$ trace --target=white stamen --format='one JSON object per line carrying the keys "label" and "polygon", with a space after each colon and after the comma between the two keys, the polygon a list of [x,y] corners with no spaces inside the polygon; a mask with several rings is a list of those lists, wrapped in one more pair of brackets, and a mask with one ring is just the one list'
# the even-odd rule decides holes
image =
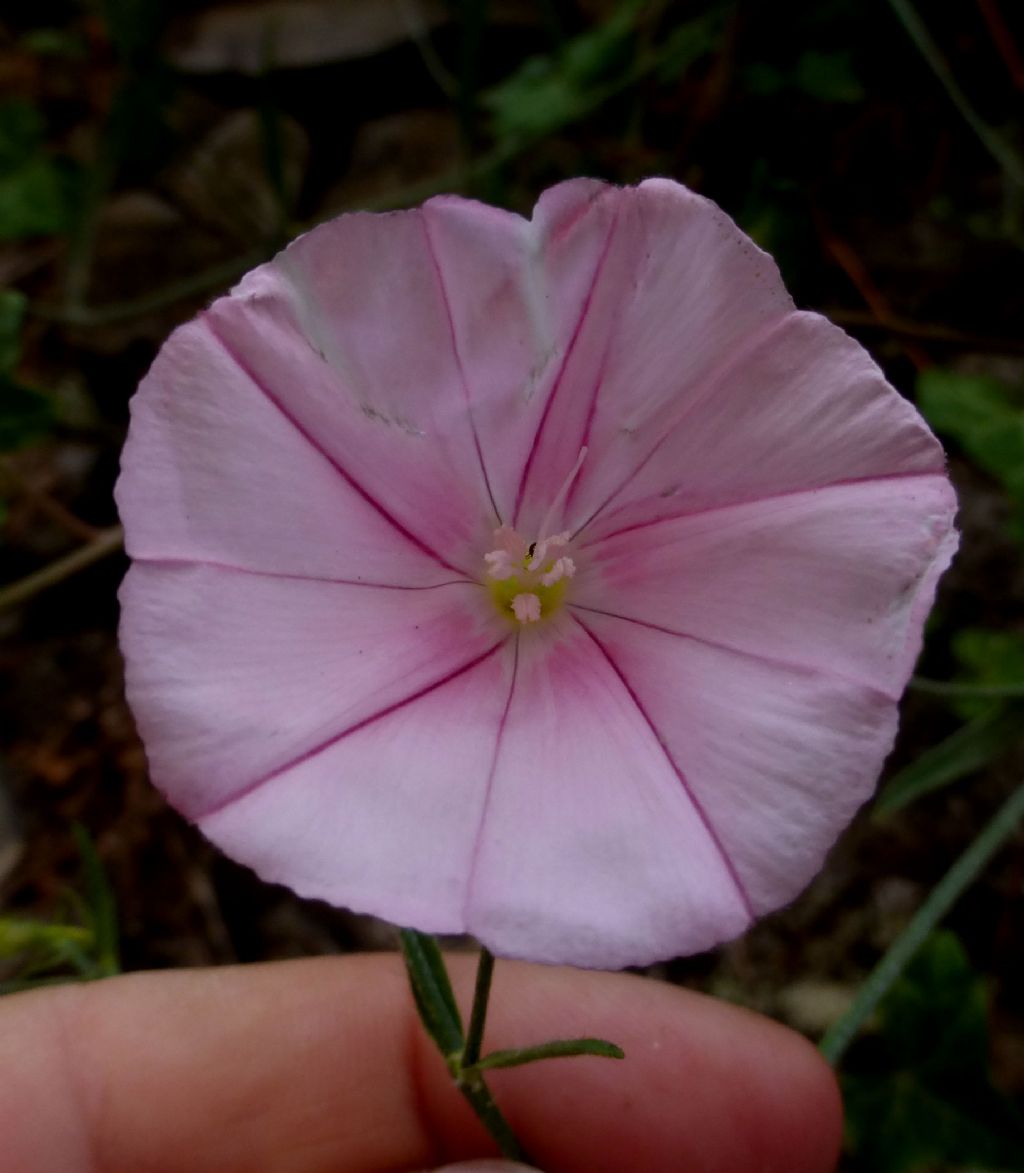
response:
{"label": "white stamen", "polygon": [[511,602],[512,611],[519,622],[525,624],[539,621],[541,616],[541,602],[539,597],[532,593],[520,593],[513,598]]}
{"label": "white stamen", "polygon": [[[546,592],[564,579],[572,578],[576,570],[574,559],[561,551],[570,544],[572,535],[570,531],[552,534],[547,532],[549,526],[563,509],[569,492],[587,453],[585,446],[546,513],[535,542],[529,543],[511,527],[503,525],[493,532],[494,548],[483,555],[487,576],[506,586],[494,596],[504,609],[507,605],[520,624],[540,622],[544,607],[557,607],[561,599],[561,589],[550,596]],[[509,603],[505,589],[518,590]]]}
{"label": "white stamen", "polygon": [[570,534],[566,532],[561,534],[554,535],[544,538],[535,544],[533,556],[527,566],[529,570],[534,571],[540,568],[547,559],[549,551],[553,548],[559,548],[568,544]]}
{"label": "white stamen", "polygon": [[[573,483],[588,452],[588,447],[582,447],[576,461],[569,474],[553,500],[538,529],[539,535],[543,538],[547,535],[556,516],[563,506]],[[565,534],[566,540],[571,535]]]}
{"label": "white stamen", "polygon": [[540,582],[545,586],[550,586],[564,578],[572,578],[575,573],[575,564],[571,558],[564,556],[555,561],[550,570],[541,576]]}
{"label": "white stamen", "polygon": [[484,554],[484,559],[488,566],[488,575],[500,580],[513,576],[515,569],[515,565],[506,551],[498,550]]}
{"label": "white stamen", "polygon": [[499,580],[511,577],[521,568],[529,552],[529,546],[521,536],[509,527],[503,525],[493,532],[496,549],[484,554],[484,560],[488,567],[488,574]]}

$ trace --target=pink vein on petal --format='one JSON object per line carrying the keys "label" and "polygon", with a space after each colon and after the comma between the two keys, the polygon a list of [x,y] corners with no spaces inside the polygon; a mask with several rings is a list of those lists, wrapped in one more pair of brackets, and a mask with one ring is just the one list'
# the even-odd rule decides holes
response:
{"label": "pink vein on petal", "polygon": [[[757,504],[761,504],[807,496],[837,488],[919,479],[946,479],[943,472],[915,470],[840,479],[813,486],[794,489],[705,506],[631,524],[579,544],[580,549],[591,548],[625,534],[653,528],[666,523],[704,516]],[[574,537],[593,520],[593,516],[576,533]]]}
{"label": "pink vein on petal", "polygon": [[252,383],[309,444],[317,452],[329,463],[348,485],[387,521],[404,538],[445,568],[456,574],[463,574],[461,570],[447,561],[437,552],[411,531],[390,512],[333,457],[314,436],[255,373],[243,358],[215,328],[208,312],[199,318],[207,328],[211,335],[235,364],[249,379]]}
{"label": "pink vein on petal", "polygon": [[560,389],[569,363],[584,326],[600,277],[607,259],[620,215],[616,211],[610,223],[607,236],[595,267],[579,316],[567,345],[563,359],[540,417],[532,443],[524,465],[516,496],[512,525],[516,527],[529,476],[554,401]]}
{"label": "pink vein on petal", "polygon": [[186,557],[159,557],[135,556],[133,561],[152,566],[179,567],[205,567],[254,577],[372,588],[384,590],[423,591],[454,585],[480,586],[476,581],[466,577],[422,585],[395,584],[356,579],[344,579],[332,577],[261,569],[241,566],[209,559]]}
{"label": "pink vein on petal", "polygon": [[505,730],[515,688],[518,670],[520,644],[518,633],[515,637],[514,661],[508,695],[499,721],[492,760],[488,774],[483,801],[468,870],[463,912],[463,923],[468,923],[468,908],[479,857],[483,832],[490,803],[494,779],[499,758],[501,744]]}
{"label": "pink vein on petal", "polygon": [[882,690],[876,685],[832,671],[827,671],[814,666],[747,650],[724,642],[684,631],[670,628],[631,616],[578,603],[571,603],[568,608],[573,612],[582,611],[632,624],[678,638],[692,641],[707,647],[774,667],[832,680],[862,689],[889,703],[897,703],[900,698]]}
{"label": "pink vein on petal", "polygon": [[746,345],[728,355],[702,378],[703,389],[687,401],[681,397],[684,406],[678,415],[669,417],[661,433],[643,458],[576,529],[573,535],[574,539],[605,510],[646,466],[673,432],[685,419],[702,406],[706,397],[713,392],[723,377],[742,362],[746,361],[775,336],[774,335],[788,320],[793,311],[789,311],[756,332]]}
{"label": "pink vein on petal", "polygon": [[484,652],[408,696],[395,702],[347,727],[294,758],[221,799],[212,807],[198,814],[191,813],[189,818],[198,823],[219,813],[231,805],[247,797],[270,782],[344,740],[345,738],[433,693],[471,670],[491,657],[508,642],[507,635]]}
{"label": "pink vein on petal", "polygon": [[487,470],[479,435],[474,416],[470,394],[462,357],[458,347],[450,298],[437,251],[430,229],[425,208],[419,208],[419,221],[422,227],[428,252],[436,277],[447,321],[452,350],[458,371],[477,456],[487,494],[499,524],[503,524],[503,520],[497,506]]}
{"label": "pink vein on petal", "polygon": [[[601,389],[603,385],[606,372],[612,344],[613,332],[609,331],[604,347],[597,373],[594,380],[580,441],[577,447],[580,451],[589,447]],[[581,477],[576,476],[571,484],[562,508],[562,517],[568,513],[572,500],[580,484]]]}
{"label": "pink vein on petal", "polygon": [[685,775],[669,751],[655,723],[619,666],[602,642],[575,613],[574,620],[589,637],[602,654],[656,740],[667,762],[677,777],[694,809],[727,869],[750,920],[755,920],[756,916],[752,902],[733,862],[701,803],[689,784]]}

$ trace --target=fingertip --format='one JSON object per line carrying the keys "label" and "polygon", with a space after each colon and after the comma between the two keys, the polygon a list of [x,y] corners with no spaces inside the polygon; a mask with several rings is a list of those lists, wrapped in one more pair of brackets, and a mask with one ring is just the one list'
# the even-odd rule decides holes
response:
{"label": "fingertip", "polygon": [[434,1173],[539,1173],[531,1166],[527,1166],[520,1163],[500,1160],[478,1160],[446,1165],[430,1172]]}
{"label": "fingertip", "polygon": [[[559,1060],[492,1074],[491,1081],[500,1105],[539,1167],[561,1173],[618,1173],[623,1169],[653,1170],[681,1168],[696,1173],[833,1173],[841,1139],[841,1106],[834,1076],[812,1045],[795,1032],[749,1011],[695,993],[628,975],[594,974],[505,963],[498,971],[487,1046],[522,1046],[550,1036],[597,1035],[621,1045],[627,1057],[619,1063],[599,1058]],[[446,1117],[444,1085],[430,1079],[424,1091],[439,1122]],[[465,1119],[456,1131],[467,1137]]]}
{"label": "fingertip", "polygon": [[838,1163],[843,1135],[843,1109],[840,1089],[835,1074],[815,1046],[802,1035],[773,1023],[778,1032],[779,1048],[776,1054],[776,1086],[766,1083],[761,1108],[763,1116],[756,1132],[766,1154],[774,1163],[765,1167],[780,1173],[833,1173]]}

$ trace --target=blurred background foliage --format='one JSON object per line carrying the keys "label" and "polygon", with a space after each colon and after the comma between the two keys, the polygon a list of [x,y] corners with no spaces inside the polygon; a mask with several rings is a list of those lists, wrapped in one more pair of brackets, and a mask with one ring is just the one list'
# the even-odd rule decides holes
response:
{"label": "blurred background foliage", "polygon": [[917,683],[905,700],[901,735],[876,801],[841,842],[823,875],[799,902],[716,954],[657,967],[655,973],[767,1011],[818,1039],[841,1068],[849,1113],[848,1171],[1024,1170],[1024,861],[1020,828],[1024,730],[1024,14],[1016,0],[960,0],[913,9],[905,0],[722,0],[716,3],[588,0],[33,0],[0,18],[0,667],[0,975],[5,991],[45,981],[95,978],[126,968],[216,963],[393,944],[375,922],[294,898],[217,856],[153,791],[124,701],[115,638],[117,585],[125,566],[111,493],[130,395],[166,333],[301,229],[347,208],[396,208],[451,189],[525,212],[545,185],[581,173],[627,183],[653,173],[673,176],[716,200],[777,258],[799,305],[824,312],[857,336],[945,439],[961,500],[962,552],[941,589]]}

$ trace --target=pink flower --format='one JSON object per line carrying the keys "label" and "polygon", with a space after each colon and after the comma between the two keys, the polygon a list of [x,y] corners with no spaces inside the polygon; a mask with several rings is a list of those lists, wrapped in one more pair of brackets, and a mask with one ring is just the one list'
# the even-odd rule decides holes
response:
{"label": "pink flower", "polygon": [[936,439],[858,345],[818,315],[795,311],[773,263],[712,203],[665,179],[622,190],[580,179],[543,195],[531,220],[450,196],[396,215],[346,215],[305,235],[169,339],[137,394],[118,493],[133,565],[122,592],[128,689],[157,785],[228,854],[301,893],[432,932],[471,932],[498,954],[610,968],[713,946],[793,897],[819,867],[834,837],[869,794],[894,737],[897,701],[914,663],[937,578],[952,557],[954,500]]}

